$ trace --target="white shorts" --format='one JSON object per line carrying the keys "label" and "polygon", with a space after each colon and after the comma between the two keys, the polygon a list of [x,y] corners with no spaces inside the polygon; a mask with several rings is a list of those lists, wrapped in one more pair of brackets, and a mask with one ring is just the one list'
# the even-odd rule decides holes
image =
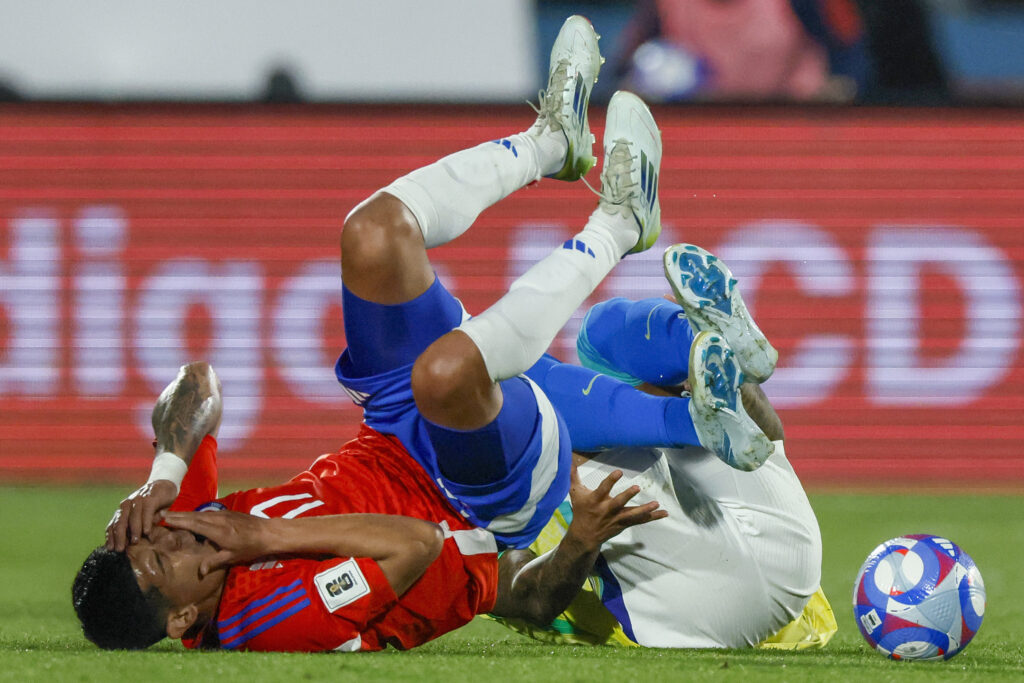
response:
{"label": "white shorts", "polygon": [[775,454],[759,469],[750,473],[732,469],[706,450],[695,448],[676,450],[635,449],[608,451],[578,467],[583,485],[593,489],[611,470],[622,469],[625,475],[616,485],[613,494],[637,483],[642,489],[630,504],[657,500],[670,517],[626,530],[601,547],[605,568],[604,602],[631,638],[642,646],[684,648],[753,646],[794,619],[820,585],[821,541],[817,521],[801,485],[785,455],[781,440],[777,442]]}

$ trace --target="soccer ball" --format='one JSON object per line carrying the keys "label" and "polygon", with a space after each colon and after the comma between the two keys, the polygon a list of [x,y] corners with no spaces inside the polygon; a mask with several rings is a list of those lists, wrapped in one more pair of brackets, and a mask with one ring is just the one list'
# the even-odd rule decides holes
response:
{"label": "soccer ball", "polygon": [[973,560],[953,542],[941,537],[924,534],[916,534],[896,538],[879,545],[868,557],[859,571],[853,593],[854,615],[860,632],[871,646],[892,659],[938,660],[951,658],[967,645],[979,629],[984,615],[986,596],[983,580]]}

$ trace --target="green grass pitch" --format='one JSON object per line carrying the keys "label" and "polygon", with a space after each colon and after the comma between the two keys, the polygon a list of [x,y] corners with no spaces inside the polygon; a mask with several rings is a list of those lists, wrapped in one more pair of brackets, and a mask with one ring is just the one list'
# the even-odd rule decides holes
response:
{"label": "green grass pitch", "polygon": [[[102,530],[124,488],[0,487],[0,680],[107,681],[276,681],[331,680],[445,681],[543,681],[784,680],[789,681],[1024,680],[1024,495],[877,495],[818,492],[810,496],[820,519],[824,542],[823,585],[835,609],[841,630],[825,650],[799,653],[748,651],[685,651],[545,646],[479,620],[418,650],[357,655],[314,655],[222,653],[190,653],[167,641],[144,653],[101,653],[81,637],[69,602],[70,582],[82,559],[101,539]],[[879,542],[901,534],[921,532],[942,534],[962,545],[978,564],[986,582],[988,603],[985,620],[977,637],[963,653],[944,663],[891,662],[871,651],[855,629],[849,604],[853,578],[863,559]]]}

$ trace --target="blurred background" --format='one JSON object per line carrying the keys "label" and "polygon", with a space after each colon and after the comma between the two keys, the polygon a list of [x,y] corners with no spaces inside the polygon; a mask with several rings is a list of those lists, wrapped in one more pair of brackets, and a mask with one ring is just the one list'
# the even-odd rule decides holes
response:
{"label": "blurred background", "polygon": [[[593,297],[662,295],[659,252],[673,242],[693,241],[723,256],[741,280],[745,298],[781,353],[780,367],[766,389],[783,414],[793,465],[811,485],[1024,487],[1024,373],[1021,369],[1024,233],[1024,0],[675,0],[624,2],[261,0],[94,0],[0,0],[0,481],[137,482],[148,473],[151,403],[183,362],[200,357],[215,363],[226,386],[220,461],[228,478],[277,482],[353,435],[361,416],[333,379],[333,361],[343,347],[336,234],[352,206],[395,177],[468,145],[524,130],[534,117],[526,103],[545,84],[549,46],[566,15],[581,13],[593,20],[607,59],[594,98],[591,123],[600,141],[606,100],[616,88],[630,88],[650,101],[666,142],[661,189],[665,229],[658,247],[625,261]],[[594,200],[583,186],[544,181],[483,214],[476,229],[433,254],[438,273],[473,313],[484,309],[527,266],[580,227]],[[554,345],[556,355],[573,361],[578,315]]]}
{"label": "blurred background", "polygon": [[597,0],[582,2],[507,0],[485,3],[457,0],[428,3],[386,0],[371,4],[348,1],[219,0],[215,2],[102,0],[86,4],[69,0],[44,0],[28,3],[0,1],[0,99],[7,101],[196,101],[345,102],[387,101],[509,102],[532,94],[547,69],[547,49],[566,15],[583,12],[602,30],[608,63],[597,95],[607,98],[617,87],[627,86],[656,101],[775,101],[904,104],[1019,104],[1024,98],[1024,2],[1017,0]]}

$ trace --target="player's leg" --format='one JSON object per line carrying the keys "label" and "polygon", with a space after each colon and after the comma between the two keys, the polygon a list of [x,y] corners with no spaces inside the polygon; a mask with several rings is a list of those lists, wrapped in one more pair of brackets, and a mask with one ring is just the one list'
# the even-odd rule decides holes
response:
{"label": "player's leg", "polygon": [[[605,135],[605,159],[600,202],[581,232],[558,247],[513,283],[508,293],[487,310],[433,343],[417,360],[413,370],[413,390],[418,409],[430,425],[429,432],[441,470],[450,479],[446,484],[463,502],[476,496],[461,485],[479,477],[475,471],[497,452],[505,462],[488,462],[506,475],[500,479],[502,502],[526,499],[533,510],[528,524],[543,523],[568,489],[568,437],[549,400],[538,388],[517,376],[529,369],[543,354],[565,322],[625,254],[650,247],[661,228],[655,181],[661,154],[660,135],[647,107],[633,95],[618,92],[610,103]],[[465,448],[466,443],[501,445],[487,454],[484,448]],[[496,504],[490,509],[500,517],[506,517]],[[476,495],[477,509],[488,502]]]}
{"label": "player's leg", "polygon": [[619,298],[597,304],[587,314],[578,337],[577,348],[581,364],[633,384],[645,382],[659,386],[677,385],[685,376],[690,346],[697,331],[710,330],[722,334],[735,353],[746,381],[764,382],[773,371],[778,355],[751,317],[742,299],[737,283],[724,263],[706,251],[693,245],[679,244],[668,248],[663,256],[665,272],[676,299],[676,304],[657,298],[632,302]]}
{"label": "player's leg", "polygon": [[494,305],[435,342],[417,360],[412,377],[418,405],[425,418],[436,424],[461,430],[478,428],[493,420],[501,401],[486,401],[486,397],[500,394],[497,383],[525,372],[541,357],[555,336],[576,309],[625,254],[650,247],[660,231],[660,211],[657,200],[656,179],[661,153],[660,134],[646,106],[635,96],[620,91],[610,102],[605,135],[605,164],[602,174],[601,200],[582,231],[530,268]]}
{"label": "player's leg", "polygon": [[746,411],[741,394],[742,375],[732,351],[722,337],[709,331],[697,336],[690,349],[688,372],[693,392],[692,398],[675,396],[650,396],[625,383],[589,369],[542,359],[528,374],[541,385],[567,423],[575,450],[587,452],[613,446],[649,446],[678,447],[698,445],[712,451],[731,467],[747,471],[756,469],[769,458],[773,450],[772,443]]}
{"label": "player's leg", "polygon": [[[590,93],[601,62],[596,35],[587,20],[576,16],[567,21],[552,51],[551,71],[547,90],[542,93],[538,119],[526,132],[461,151],[394,181],[354,209],[347,218],[342,235],[342,271],[346,332],[349,349],[347,374],[364,377],[411,363],[429,344],[461,322],[461,308],[436,281],[425,249],[446,243],[464,233],[482,210],[545,174],[564,180],[576,180],[593,165],[592,139],[586,114]],[[412,311],[401,308],[412,303]]]}
{"label": "player's leg", "polygon": [[540,386],[566,424],[575,452],[590,453],[613,447],[670,447],[697,446],[701,443],[689,412],[690,399],[677,396],[652,395],[638,390],[631,385],[590,369],[561,362],[550,356],[545,356],[525,374]]}
{"label": "player's leg", "polygon": [[634,301],[619,297],[598,303],[587,312],[577,338],[577,352],[582,365],[633,385],[645,383],[660,387],[674,387],[682,384],[687,377],[690,350],[695,334],[681,306],[662,298],[651,298]]}

